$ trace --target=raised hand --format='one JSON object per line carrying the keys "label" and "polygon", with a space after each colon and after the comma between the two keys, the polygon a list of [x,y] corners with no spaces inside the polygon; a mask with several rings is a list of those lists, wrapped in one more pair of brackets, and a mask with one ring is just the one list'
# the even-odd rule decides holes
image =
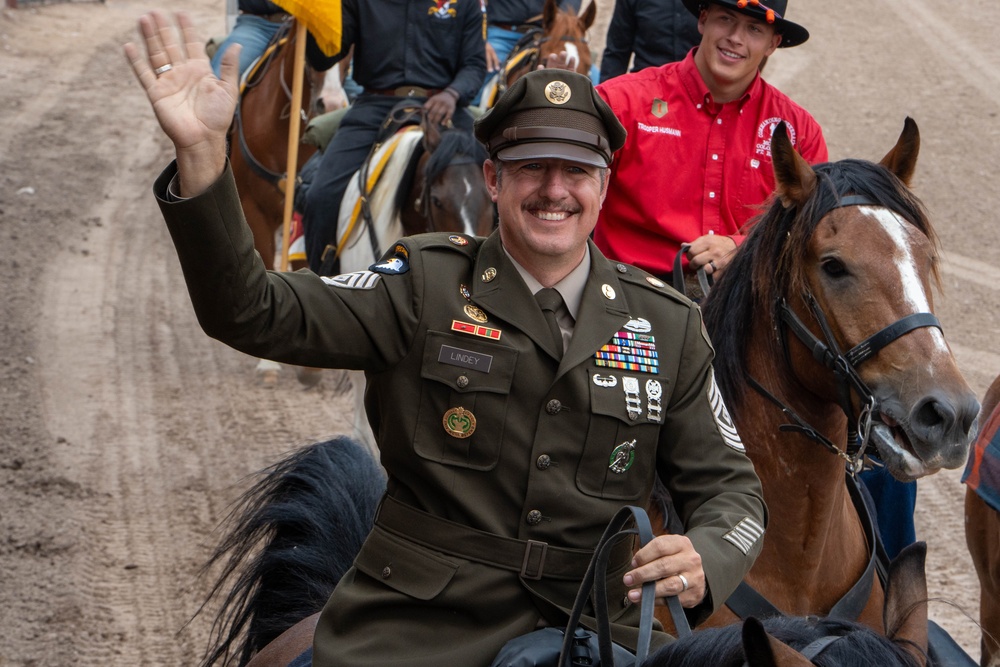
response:
{"label": "raised hand", "polygon": [[226,50],[221,65],[221,79],[214,76],[201,39],[197,35],[190,18],[183,14],[175,15],[181,34],[164,13],[155,11],[139,18],[139,28],[145,44],[145,55],[136,44],[129,43],[124,46],[125,53],[150,102],[160,126],[173,143],[177,154],[181,191],[184,196],[196,195],[213,183],[223,171],[225,164],[226,134],[232,120],[238,98],[238,46]]}

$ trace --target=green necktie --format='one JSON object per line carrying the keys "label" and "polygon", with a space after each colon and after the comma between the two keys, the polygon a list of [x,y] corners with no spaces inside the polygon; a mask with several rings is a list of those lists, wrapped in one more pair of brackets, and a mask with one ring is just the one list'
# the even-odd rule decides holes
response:
{"label": "green necktie", "polygon": [[557,354],[561,359],[564,349],[564,345],[563,336],[556,317],[556,312],[563,304],[563,300],[559,292],[553,288],[543,288],[534,295],[541,308],[549,327],[552,338],[556,346]]}

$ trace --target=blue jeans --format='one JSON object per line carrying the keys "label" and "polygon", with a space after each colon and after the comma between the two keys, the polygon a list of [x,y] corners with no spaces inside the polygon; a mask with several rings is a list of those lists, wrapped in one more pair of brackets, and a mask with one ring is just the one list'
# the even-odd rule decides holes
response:
{"label": "blue jeans", "polygon": [[859,477],[869,491],[874,501],[877,515],[877,526],[887,554],[891,560],[905,547],[915,541],[914,513],[917,491],[916,481],[902,482],[897,480],[884,468],[877,467],[872,470],[860,473]]}
{"label": "blue jeans", "polygon": [[[501,67],[520,39],[524,37],[523,33],[503,29],[489,24],[487,32],[487,41],[493,48]],[[486,85],[497,72],[487,72],[483,87],[471,104],[475,106],[479,105]],[[597,85],[600,80],[600,71],[596,65],[592,65],[590,71],[590,77],[593,84]]]}
{"label": "blue jeans", "polygon": [[281,24],[271,22],[259,16],[248,14],[239,14],[232,31],[219,47],[211,61],[211,65],[217,77],[220,75],[221,60],[225,51],[230,45],[237,43],[242,45],[242,49],[239,59],[239,72],[241,77],[253,62],[263,54],[270,41],[278,30]]}

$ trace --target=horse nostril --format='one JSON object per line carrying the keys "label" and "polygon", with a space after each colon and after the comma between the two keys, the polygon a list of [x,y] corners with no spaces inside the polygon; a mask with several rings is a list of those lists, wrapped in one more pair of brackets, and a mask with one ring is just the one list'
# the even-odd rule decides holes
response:
{"label": "horse nostril", "polygon": [[948,402],[939,400],[931,396],[921,400],[911,413],[911,428],[924,439],[931,440],[938,438],[951,431],[956,421],[956,415],[954,410]]}

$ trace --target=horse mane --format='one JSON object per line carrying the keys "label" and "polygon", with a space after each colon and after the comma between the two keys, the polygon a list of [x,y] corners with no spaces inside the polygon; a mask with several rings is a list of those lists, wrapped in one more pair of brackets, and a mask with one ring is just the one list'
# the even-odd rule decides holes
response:
{"label": "horse mane", "polygon": [[[424,190],[420,197],[426,197],[431,186],[449,166],[464,158],[468,161],[481,166],[489,156],[486,151],[471,132],[457,128],[449,128],[441,132],[439,145],[430,153],[424,168]],[[414,152],[407,167],[394,199],[394,210],[398,212],[404,207],[424,148]]]}
{"label": "horse mane", "polygon": [[[888,667],[918,667],[921,663],[903,646],[917,647],[906,642],[895,643],[868,627],[854,622],[829,618],[778,616],[761,621],[768,634],[799,652],[813,642],[829,636],[839,637],[811,661],[819,667],[866,667],[873,665]],[[745,664],[741,622],[722,627],[704,629],[670,644],[657,651],[644,663],[644,667],[702,667],[709,664],[718,667],[739,667]]]}
{"label": "horse mane", "polygon": [[[782,297],[801,294],[805,287],[805,277],[801,261],[820,219],[845,195],[862,195],[895,212],[927,236],[934,248],[938,247],[937,238],[922,203],[894,174],[880,164],[858,159],[847,159],[813,166],[818,178],[813,192],[804,205],[786,209],[777,197],[770,197],[764,212],[748,223],[750,231],[724,274],[703,303],[704,321],[716,352],[715,362],[716,376],[729,408],[735,415],[742,404],[746,371],[745,337],[751,329],[753,320],[767,313],[773,322],[778,322],[778,308]],[[936,257],[933,266],[933,278],[940,288]]]}
{"label": "horse mane", "polygon": [[334,440],[313,444],[261,472],[261,478],[237,500],[225,523],[228,532],[202,570],[203,576],[218,563],[223,563],[222,572],[196,615],[204,611],[208,602],[229,588],[213,625],[211,647],[202,663],[203,667],[214,665],[245,664],[257,652],[295,623],[322,609],[339,580],[351,566],[371,528],[376,508],[385,487],[385,476],[367,449],[344,435]]}

